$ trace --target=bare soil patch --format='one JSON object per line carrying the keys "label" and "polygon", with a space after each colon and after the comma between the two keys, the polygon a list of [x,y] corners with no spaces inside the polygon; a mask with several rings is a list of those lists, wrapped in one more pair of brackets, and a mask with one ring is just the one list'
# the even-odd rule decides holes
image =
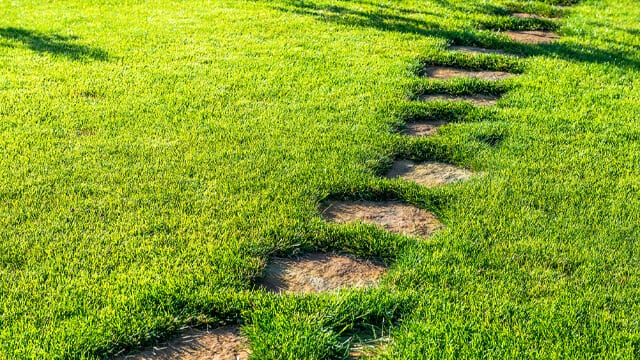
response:
{"label": "bare soil patch", "polygon": [[502,80],[514,76],[513,74],[507,72],[497,71],[488,71],[484,70],[480,71],[475,71],[462,69],[451,67],[443,67],[440,66],[436,67],[427,67],[425,70],[428,77],[435,79],[441,79],[443,80],[455,78],[472,78],[493,81]]}
{"label": "bare soil patch", "polygon": [[432,187],[444,185],[459,181],[467,180],[472,176],[472,172],[468,170],[459,168],[450,164],[435,162],[416,163],[408,160],[400,160],[394,162],[386,176],[389,178],[401,178],[409,181],[413,181],[421,185]]}
{"label": "bare soil patch", "polygon": [[512,40],[520,43],[527,44],[542,44],[551,43],[559,39],[561,37],[553,32],[547,31],[507,31],[503,34],[505,34]]}
{"label": "bare soil patch", "polygon": [[316,293],[336,290],[343,288],[358,288],[375,286],[387,269],[381,264],[337,254],[312,253],[298,258],[274,258],[266,268],[260,286],[270,291],[280,293]]}
{"label": "bare soil patch", "polygon": [[477,55],[480,54],[485,54],[508,55],[512,55],[502,50],[491,49],[469,46],[449,46],[449,50],[453,51],[457,51],[469,54]]}
{"label": "bare soil patch", "polygon": [[423,136],[429,136],[433,135],[437,132],[438,128],[448,123],[448,121],[438,120],[439,121],[419,122],[406,123],[406,129],[403,133],[410,136],[418,137]]}
{"label": "bare soil patch", "polygon": [[484,95],[480,94],[464,96],[457,96],[445,94],[433,94],[429,95],[425,95],[420,97],[420,101],[442,101],[465,102],[469,102],[475,105],[480,106],[491,106],[496,104],[499,97],[490,95]]}
{"label": "bare soil patch", "polygon": [[332,202],[323,207],[322,213],[323,217],[328,220],[337,223],[346,223],[361,222],[380,226],[390,232],[413,236],[427,237],[439,229],[443,228],[443,225],[436,216],[425,210],[406,204],[397,201],[369,202],[364,201],[360,202]]}
{"label": "bare soil patch", "polygon": [[180,335],[173,339],[149,348],[138,353],[124,356],[117,358],[123,360],[178,360],[246,360],[249,356],[249,350],[247,350],[247,340],[241,335],[238,326],[226,326],[210,330],[191,328],[184,328]]}

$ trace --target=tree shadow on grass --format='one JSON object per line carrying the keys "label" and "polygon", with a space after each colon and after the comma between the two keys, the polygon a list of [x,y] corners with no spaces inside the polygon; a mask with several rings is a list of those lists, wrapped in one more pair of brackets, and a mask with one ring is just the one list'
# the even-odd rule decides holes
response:
{"label": "tree shadow on grass", "polygon": [[90,59],[103,61],[108,60],[109,56],[104,50],[97,48],[74,43],[79,38],[76,36],[64,36],[56,34],[46,34],[26,29],[10,27],[0,28],[0,39],[8,40],[9,44],[0,44],[6,46],[12,46],[12,42],[20,43],[32,50],[41,53],[47,53],[58,56],[63,56],[75,60]]}
{"label": "tree shadow on grass", "polygon": [[[386,13],[384,11],[370,12],[352,9],[346,7],[335,5],[316,5],[309,2],[300,2],[297,1],[288,3],[292,7],[280,7],[276,6],[275,8],[281,11],[302,15],[312,16],[321,21],[338,23],[342,25],[374,28],[383,31],[393,31],[403,33],[407,33],[425,35],[429,35],[431,31],[439,27],[437,23],[424,21],[403,16]],[[384,6],[383,10],[395,10],[389,6]]]}
{"label": "tree shadow on grass", "polygon": [[[511,41],[505,36],[493,31],[480,31],[472,27],[466,28],[444,28],[440,22],[431,22],[396,14],[407,13],[406,8],[396,12],[394,7],[390,5],[375,11],[364,11],[336,5],[318,5],[308,1],[286,1],[286,6],[275,6],[277,10],[313,17],[320,21],[336,23],[349,26],[372,28],[382,31],[395,32],[424,36],[444,38],[451,44],[483,47],[491,49],[499,49],[525,57],[532,56],[545,56],[567,60],[588,63],[610,64],[629,69],[640,69],[640,60],[631,53],[622,51],[583,46],[579,44],[563,43],[540,44],[534,45],[522,44]],[[444,0],[436,0],[440,5],[446,7],[450,4]],[[440,16],[434,13],[416,13],[423,15]]]}

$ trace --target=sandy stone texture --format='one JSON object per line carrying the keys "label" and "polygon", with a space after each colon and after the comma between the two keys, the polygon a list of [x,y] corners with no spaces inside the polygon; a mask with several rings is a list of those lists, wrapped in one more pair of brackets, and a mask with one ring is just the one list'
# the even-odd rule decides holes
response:
{"label": "sandy stone texture", "polygon": [[512,54],[510,54],[502,50],[493,49],[489,49],[471,46],[449,46],[449,50],[453,51],[457,51],[469,54],[477,55],[484,54],[508,55]]}
{"label": "sandy stone texture", "polygon": [[245,360],[249,358],[249,351],[247,347],[247,340],[241,335],[238,326],[227,326],[209,330],[193,328],[185,328],[177,337],[149,348],[137,353],[119,357],[116,359],[123,360],[225,360]]}
{"label": "sandy stone texture", "polygon": [[362,201],[354,202],[332,202],[325,205],[321,212],[325,219],[337,223],[347,223],[360,222],[377,225],[390,232],[413,236],[427,237],[439,229],[443,228],[443,225],[436,216],[427,211],[414,206],[395,201],[372,202]]}
{"label": "sandy stone texture", "polygon": [[437,162],[431,162],[417,163],[407,160],[399,160],[394,162],[386,175],[389,178],[400,178],[420,184],[428,187],[432,187],[444,185],[459,181],[463,181],[467,180],[472,176],[472,172],[449,164]]}
{"label": "sandy stone texture", "polygon": [[332,291],[344,288],[359,288],[376,286],[380,277],[386,272],[386,267],[381,264],[332,253],[312,253],[296,258],[273,258],[265,270],[259,286],[269,291],[280,293],[315,293]]}
{"label": "sandy stone texture", "polygon": [[440,127],[445,125],[449,122],[442,120],[437,121],[419,122],[412,122],[406,124],[406,128],[404,132],[405,135],[417,137],[434,135]]}
{"label": "sandy stone texture", "polygon": [[480,71],[475,71],[449,67],[427,67],[425,70],[428,77],[434,79],[439,79],[443,80],[455,78],[472,78],[493,81],[502,80],[514,76],[514,74],[500,71],[488,71],[484,70]]}
{"label": "sandy stone texture", "polygon": [[421,96],[419,100],[424,101],[440,101],[463,102],[468,102],[473,104],[477,106],[491,106],[497,104],[499,97],[495,96],[478,94],[474,95],[462,96],[457,96],[445,94],[432,94],[428,95]]}
{"label": "sandy stone texture", "polygon": [[525,13],[513,13],[512,16],[522,19],[533,19],[544,20],[549,18],[547,18],[537,14]]}
{"label": "sandy stone texture", "polygon": [[552,43],[560,38],[560,36],[552,32],[548,31],[507,31],[503,32],[513,41],[525,44],[534,44],[532,45]]}

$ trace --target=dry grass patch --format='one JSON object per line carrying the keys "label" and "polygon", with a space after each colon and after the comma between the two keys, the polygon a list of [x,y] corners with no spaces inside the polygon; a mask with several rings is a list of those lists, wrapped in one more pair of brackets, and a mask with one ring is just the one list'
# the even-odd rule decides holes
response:
{"label": "dry grass patch", "polygon": [[332,202],[326,205],[322,212],[323,217],[328,220],[339,224],[348,223],[361,222],[380,226],[390,232],[413,236],[427,237],[444,226],[436,216],[427,211],[414,206],[395,201],[372,202],[362,201],[355,202]]}

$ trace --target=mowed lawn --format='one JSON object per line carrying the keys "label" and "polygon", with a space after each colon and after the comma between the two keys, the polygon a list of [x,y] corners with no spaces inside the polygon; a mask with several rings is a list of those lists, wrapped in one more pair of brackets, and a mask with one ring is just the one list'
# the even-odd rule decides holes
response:
{"label": "mowed lawn", "polygon": [[[103,359],[169,337],[183,325],[241,324],[255,359],[319,359],[348,357],[350,344],[360,336],[389,338],[372,355],[387,359],[462,358],[640,358],[640,5],[634,0],[592,0],[561,8],[562,1],[452,0],[259,1],[187,0],[178,1],[0,0],[0,359]],[[272,295],[254,286],[271,255],[285,256],[319,249],[383,260],[391,267],[378,288],[312,295]],[[380,200],[399,199],[436,213],[447,227],[428,240],[392,235],[372,225],[334,225],[321,220],[318,204],[327,198]],[[432,189],[379,176],[398,157],[449,162],[481,174],[467,182]],[[418,76],[424,63],[510,70],[520,75],[495,84],[477,80],[432,81]],[[463,103],[419,102],[414,99],[425,92],[504,94],[496,106],[482,109]],[[551,28],[563,37],[551,45],[516,45],[495,30]],[[414,139],[399,134],[404,122],[417,119],[452,120],[433,137]],[[523,56],[451,54],[449,44],[500,48]],[[510,18],[513,11],[560,17],[552,22]]]}

